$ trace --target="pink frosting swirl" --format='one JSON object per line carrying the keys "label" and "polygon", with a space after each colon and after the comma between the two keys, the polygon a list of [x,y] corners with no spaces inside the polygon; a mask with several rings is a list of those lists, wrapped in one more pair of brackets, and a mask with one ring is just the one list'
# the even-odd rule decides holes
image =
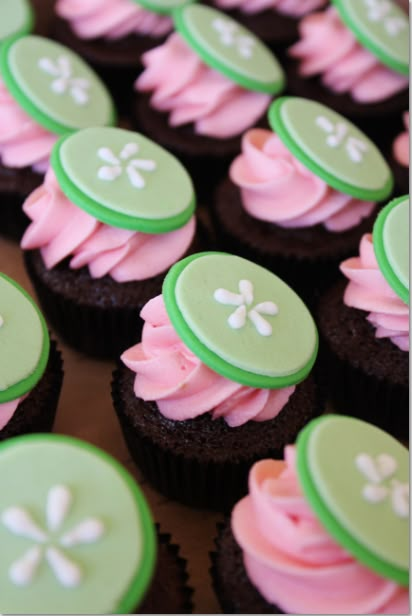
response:
{"label": "pink frosting swirl", "polygon": [[156,235],[112,227],[100,222],[90,215],[73,204],[62,192],[51,167],[47,173],[43,184],[28,197],[23,206],[23,210],[32,221],[22,239],[21,245],[23,249],[40,249],[45,266],[49,269],[72,254],[70,268],[77,269],[88,265],[91,277],[96,278],[109,275],[118,282],[136,281],[150,278],[165,271],[185,254],[193,239],[195,231],[195,218],[193,217],[182,227],[172,232]]}
{"label": "pink frosting swirl", "polygon": [[293,17],[301,17],[326,5],[327,0],[215,0],[215,5],[224,10],[238,9],[247,14],[255,14],[266,10],[271,9],[285,15]]}
{"label": "pink frosting swirl", "polygon": [[360,256],[346,260],[341,264],[340,268],[343,273],[350,281],[345,291],[344,298],[344,303],[348,306],[369,312],[367,319],[376,329],[375,334],[377,338],[388,338],[399,348],[403,351],[409,351],[409,308],[390,287],[380,270],[375,256],[371,234],[365,234],[362,238],[360,244]]}
{"label": "pink frosting swirl", "polygon": [[282,227],[297,228],[323,224],[330,232],[341,232],[358,225],[362,219],[370,215],[375,206],[372,202],[361,201],[331,188],[325,182],[310,171],[291,154],[276,134],[268,130],[252,129],[242,137],[242,153],[235,159],[230,168],[230,179],[240,188],[243,206],[252,217],[274,223]]}
{"label": "pink frosting swirl", "polygon": [[147,303],[141,312],[141,317],[145,321],[142,332],[142,341],[125,352],[121,357],[125,365],[136,373],[134,388],[136,396],[146,401],[155,401],[160,412],[167,418],[178,421],[191,419],[210,411],[214,420],[222,416],[229,426],[236,427],[250,421],[265,421],[277,417],[295,390],[294,386],[278,390],[258,389],[244,386],[219,375],[204,364],[193,354],[177,335],[168,317],[162,296],[160,295]]}
{"label": "pink frosting swirl", "polygon": [[403,120],[405,127],[405,132],[401,133],[395,140],[393,146],[393,153],[395,158],[400,165],[407,167],[409,167],[409,112],[405,112],[403,115]]}
{"label": "pink frosting swirl", "polygon": [[13,416],[17,409],[19,404],[23,401],[27,394],[20,398],[4,403],[0,403],[0,431],[6,426]]}
{"label": "pink frosting swirl", "polygon": [[341,21],[337,11],[333,6],[324,11],[307,16],[301,22],[299,27],[301,40],[289,49],[289,54],[301,61],[299,71],[302,76],[309,77],[320,74],[323,85],[338,94],[349,93],[356,102],[363,103],[373,103],[385,100],[408,87],[408,77],[400,74],[383,65],[374,55],[360,45],[352,33]]}
{"label": "pink frosting swirl", "polygon": [[9,93],[0,78],[0,158],[4,166],[14,168],[33,167],[35,171],[42,173],[46,172],[49,156],[57,136],[38,125],[15,101]]}
{"label": "pink frosting swirl", "polygon": [[145,69],[136,81],[135,88],[140,91],[154,91],[150,102],[157,111],[170,112],[169,122],[172,127],[192,123],[197,134],[224,139],[240,134],[255,123],[267,109],[270,101],[270,95],[249,91],[234,83],[228,78],[204,64],[200,57],[194,53],[177,33],[172,33],[164,44],[145,53],[142,58]]}
{"label": "pink frosting swirl", "polygon": [[158,14],[145,9],[133,0],[58,0],[56,6],[56,13],[61,17],[69,22],[73,30],[78,37],[84,39],[105,38],[109,40],[116,40],[132,34],[156,37],[162,37],[172,30],[172,21],[170,17]]}
{"label": "pink frosting swirl", "polygon": [[298,614],[409,614],[408,590],[379,576],[357,561],[334,541],[321,525],[307,503],[300,488],[296,471],[295,448],[289,445],[285,450],[285,461],[263,460],[254,465],[249,475],[249,494],[236,505],[232,514],[232,531],[243,552],[244,563],[249,579],[267,601],[278,606],[287,613]]}

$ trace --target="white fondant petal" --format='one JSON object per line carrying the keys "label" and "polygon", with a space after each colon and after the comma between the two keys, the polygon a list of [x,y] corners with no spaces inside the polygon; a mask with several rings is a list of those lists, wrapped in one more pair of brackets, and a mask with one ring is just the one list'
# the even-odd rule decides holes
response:
{"label": "white fondant petal", "polygon": [[77,564],[72,561],[60,550],[54,547],[49,547],[46,551],[46,558],[57,579],[64,587],[71,588],[76,587],[80,584],[82,577],[81,569]]}
{"label": "white fondant petal", "polygon": [[72,495],[69,489],[63,485],[56,485],[51,488],[48,493],[46,508],[46,516],[49,530],[55,531],[59,529],[69,510],[72,500]]}
{"label": "white fondant petal", "polygon": [[3,512],[1,518],[3,523],[9,531],[18,536],[25,537],[41,543],[47,540],[47,536],[42,529],[38,526],[29,513],[25,509],[18,507],[10,507]]}
{"label": "white fondant petal", "polygon": [[42,558],[42,548],[35,546],[26,551],[22,557],[11,565],[9,571],[9,577],[14,584],[18,586],[26,586],[32,582],[34,578]]}
{"label": "white fondant petal", "polygon": [[60,538],[61,546],[68,547],[97,542],[103,535],[105,530],[103,522],[101,520],[94,518],[88,518],[77,525]]}

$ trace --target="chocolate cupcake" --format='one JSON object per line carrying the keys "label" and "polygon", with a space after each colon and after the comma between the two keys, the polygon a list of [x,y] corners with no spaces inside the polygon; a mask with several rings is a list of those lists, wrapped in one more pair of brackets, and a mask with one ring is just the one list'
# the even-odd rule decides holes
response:
{"label": "chocolate cupcake", "polygon": [[296,446],[285,447],[285,461],[263,460],[254,464],[249,476],[249,494],[236,505],[232,513],[231,521],[220,527],[211,571],[215,589],[224,613],[357,614],[407,614],[409,610],[409,466],[407,449],[386,433],[367,423],[348,417],[329,415],[310,422],[299,435]]}
{"label": "chocolate cupcake", "polygon": [[301,40],[288,50],[288,56],[293,59],[286,66],[289,89],[293,94],[315,99],[333,108],[351,118],[365,130],[375,136],[377,119],[385,117],[385,132],[396,116],[408,106],[409,44],[409,22],[407,14],[392,0],[384,3],[372,3],[361,0],[333,0],[333,6],[324,11],[304,17],[299,27]]}
{"label": "chocolate cupcake", "polygon": [[128,113],[131,100],[132,85],[139,67],[139,61],[142,54],[165,40],[165,37],[173,30],[173,23],[170,14],[175,7],[185,2],[184,0],[104,0],[81,2],[75,0],[57,0],[55,9],[56,17],[54,28],[54,36],[61,42],[79,53],[100,75],[109,87],[120,110]]}
{"label": "chocolate cupcake", "polygon": [[149,298],[160,291],[163,278],[170,266],[182,257],[201,246],[200,234],[196,233],[195,196],[190,178],[180,163],[166,151],[140,134],[114,128],[90,128],[60,140],[53,150],[51,165],[44,182],[25,202],[24,210],[32,221],[22,239],[27,269],[45,313],[53,326],[68,343],[80,351],[99,357],[117,357],[125,347],[137,340],[140,332],[138,314]]}
{"label": "chocolate cupcake", "polygon": [[188,505],[223,510],[229,508],[246,489],[247,472],[254,461],[269,455],[280,456],[285,443],[293,442],[299,429],[323,408],[316,385],[310,374],[317,352],[317,333],[312,317],[299,297],[278,278],[266,270],[244,259],[223,253],[202,253],[182,260],[171,269],[163,285],[163,294],[151,300],[140,313],[145,322],[142,333],[142,342],[126,351],[121,358],[124,364],[114,375],[112,391],[114,405],[131,455],[151,483],[161,492]]}
{"label": "chocolate cupcake", "polygon": [[16,39],[12,37],[2,45],[0,57],[0,194],[2,202],[2,213],[0,223],[0,233],[20,239],[28,221],[21,211],[21,203],[41,182],[48,166],[51,149],[59,136],[88,126],[111,125],[115,119],[113,104],[110,95],[96,74],[86,65],[82,59],[67,48],[44,38],[34,35],[27,35]]}
{"label": "chocolate cupcake", "polygon": [[272,96],[280,92],[284,86],[284,77],[282,69],[275,57],[251,32],[219,11],[199,4],[193,4],[177,9],[174,13],[175,32],[160,46],[143,55],[142,60],[145,69],[134,85],[137,91],[134,117],[137,127],[150,137],[172,151],[188,168],[198,190],[208,194],[238,148],[240,134],[264,117]]}
{"label": "chocolate cupcake", "polygon": [[336,411],[356,416],[375,424],[398,437],[407,440],[409,436],[409,275],[409,196],[396,199],[383,209],[374,226],[373,235],[367,233],[361,240],[359,257],[349,259],[340,265],[342,272],[349,280],[349,285],[339,283],[321,298],[318,309],[317,320],[320,329],[321,345],[319,374]]}
{"label": "chocolate cupcake", "polygon": [[44,319],[31,297],[13,280],[0,273],[0,441],[26,433],[51,431],[54,421],[63,378],[62,359],[55,342],[50,340]]}
{"label": "chocolate cupcake", "polygon": [[[185,562],[179,557],[177,547],[171,544],[169,535],[159,534],[159,547],[156,551],[156,533],[147,503],[134,480],[121,465],[105,452],[87,443],[65,436],[34,435],[15,439],[0,445],[1,490],[0,513],[2,609],[10,613],[121,613],[188,613],[191,590],[186,585]],[[7,479],[13,473],[13,483]],[[161,577],[167,575],[169,583]]]}
{"label": "chocolate cupcake", "polygon": [[355,250],[363,234],[371,229],[375,218],[376,202],[385,199],[392,193],[393,181],[391,170],[376,147],[364,133],[342,116],[316,102],[295,97],[281,97],[269,108],[269,121],[273,130],[252,129],[245,134],[242,141],[242,152],[231,165],[228,178],[222,182],[216,193],[213,206],[216,232],[220,246],[260,263],[281,277],[309,302],[313,302],[321,291],[337,278],[339,262]]}

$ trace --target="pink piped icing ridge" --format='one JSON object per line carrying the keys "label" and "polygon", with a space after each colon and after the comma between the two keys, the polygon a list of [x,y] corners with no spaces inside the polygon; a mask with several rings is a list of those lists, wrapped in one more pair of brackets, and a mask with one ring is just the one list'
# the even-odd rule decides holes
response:
{"label": "pink piped icing ridge", "polygon": [[338,94],[349,93],[356,102],[368,104],[383,101],[408,87],[408,77],[400,74],[382,64],[377,57],[359,44],[353,34],[342,22],[335,7],[331,7],[322,12],[312,14],[304,17],[300,23],[299,30],[301,39],[289,49],[289,54],[300,61],[299,70],[302,77],[309,77],[320,74],[323,85]]}
{"label": "pink piped icing ridge", "polygon": [[14,400],[0,404],[0,430],[2,430],[9,422],[11,420],[19,405],[24,399],[27,396],[23,396]]}
{"label": "pink piped icing ridge", "polygon": [[242,137],[242,153],[235,159],[230,168],[230,179],[240,189],[243,206],[252,217],[274,223],[282,227],[291,228],[308,227],[322,223],[329,232],[341,232],[356,226],[374,210],[375,203],[362,201],[333,189],[308,169],[290,153],[277,135],[268,130],[252,129]]}
{"label": "pink piped icing ridge", "polygon": [[327,0],[215,0],[214,4],[223,10],[239,9],[246,14],[255,14],[266,10],[271,9],[285,15],[298,18],[322,7],[327,3]]}
{"label": "pink piped icing ridge", "polygon": [[410,141],[409,130],[409,112],[405,112],[403,115],[403,119],[404,125],[406,130],[399,135],[395,140],[393,146],[393,150],[394,156],[398,163],[403,166],[409,167],[409,160],[410,154],[409,150],[410,146],[409,141]]}
{"label": "pink piped icing ridge", "polygon": [[124,364],[135,373],[134,390],[137,397],[147,401],[155,401],[159,410],[165,417],[177,421],[192,419],[210,411],[213,419],[222,417],[230,427],[237,427],[249,421],[266,421],[274,418],[279,414],[295,390],[294,386],[277,390],[260,389],[244,386],[219,375],[201,362],[179,338],[168,317],[162,296],[160,295],[147,303],[141,312],[141,317],[144,321],[142,333],[142,341],[124,352],[121,358]]}
{"label": "pink piped icing ridge", "polygon": [[171,232],[157,235],[111,227],[99,221],[72,203],[62,192],[51,167],[47,173],[43,184],[28,197],[23,206],[23,210],[32,221],[22,239],[21,245],[23,249],[40,249],[45,266],[49,269],[71,255],[70,268],[75,269],[87,266],[93,279],[108,275],[118,282],[136,281],[150,278],[165,271],[185,254],[193,239],[195,232],[195,217],[191,218],[183,227]]}
{"label": "pink piped icing ridge", "polygon": [[55,9],[58,15],[69,22],[72,29],[78,37],[84,39],[105,38],[109,40],[117,40],[132,35],[149,36],[155,38],[159,38],[169,33],[173,27],[171,18],[167,16],[158,14],[145,9],[133,0],[58,0]]}
{"label": "pink piped icing ridge", "polygon": [[388,284],[380,270],[375,256],[371,234],[365,234],[362,238],[360,244],[360,256],[348,259],[341,264],[340,268],[343,273],[350,281],[345,291],[344,298],[344,303],[348,306],[369,312],[367,319],[375,329],[376,338],[388,338],[401,350],[407,352],[409,348],[409,309],[407,304],[400,299]]}
{"label": "pink piped icing ridge", "polygon": [[50,154],[53,146],[58,137],[37,124],[14,100],[0,78],[0,160],[5,167],[20,168],[32,166],[35,171],[42,173],[46,171]]}
{"label": "pink piped icing ridge", "polygon": [[285,613],[296,614],[409,614],[409,598],[407,589],[376,574],[357,561],[333,539],[321,525],[306,501],[300,487],[296,470],[296,452],[294,446],[286,446],[285,451],[285,461],[265,460],[255,463],[249,475],[249,494],[236,505],[233,511],[231,523],[234,536],[242,550],[245,568],[251,582],[269,603],[279,606]]}
{"label": "pink piped icing ridge", "polygon": [[172,33],[165,43],[145,53],[142,58],[145,69],[135,82],[135,87],[138,91],[145,92],[153,91],[150,102],[154,109],[161,112],[170,112],[169,124],[174,127],[192,123],[197,134],[223,139],[238,135],[254,124],[263,114],[269,105],[271,99],[269,95],[246,90],[215,70],[207,66],[196,53],[192,51],[178,33]]}

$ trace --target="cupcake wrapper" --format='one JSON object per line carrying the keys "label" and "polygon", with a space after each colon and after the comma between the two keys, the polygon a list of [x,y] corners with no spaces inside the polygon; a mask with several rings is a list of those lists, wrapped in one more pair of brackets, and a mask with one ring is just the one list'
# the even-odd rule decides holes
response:
{"label": "cupcake wrapper", "polygon": [[[211,576],[213,588],[221,606],[223,614],[234,613],[284,614],[281,609],[268,603],[251,583],[248,578],[243,562],[243,556],[241,550],[237,545],[230,529],[230,520],[228,519],[223,523],[217,524],[217,536],[215,540],[216,551],[209,553],[212,565],[209,571]],[[224,571],[222,557],[226,562],[228,570]],[[242,599],[246,602],[242,606]]]}
{"label": "cupcake wrapper", "polygon": [[42,378],[36,386],[20,404],[11,419],[0,432],[0,441],[19,435],[40,432],[50,432],[52,429],[57,409],[63,378],[63,363],[61,354],[55,341],[51,340],[49,360],[44,374]]}

